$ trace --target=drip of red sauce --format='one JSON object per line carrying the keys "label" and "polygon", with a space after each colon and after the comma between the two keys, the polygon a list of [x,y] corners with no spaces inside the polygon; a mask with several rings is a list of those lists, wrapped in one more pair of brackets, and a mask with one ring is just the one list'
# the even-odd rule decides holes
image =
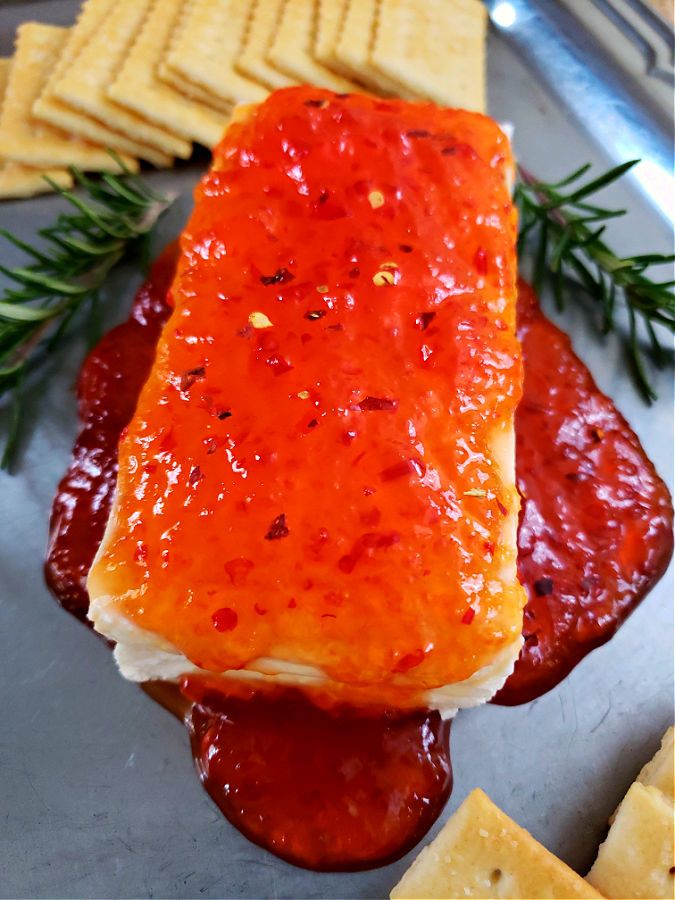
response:
{"label": "drip of red sauce", "polygon": [[[542,315],[532,291],[520,284],[519,327],[526,364],[525,391],[516,422],[518,481],[523,500],[519,537],[519,574],[530,596],[525,616],[525,645],[515,671],[496,700],[510,705],[535,698],[558,683],[588,651],[606,641],[662,574],[672,551],[672,510],[669,496],[632,431],[574,354],[568,338]],[[295,864],[318,869],[364,869],[395,860],[418,842],[439,814],[450,791],[449,727],[436,713],[374,714],[319,709],[295,689],[272,694],[243,689],[224,697],[196,678],[189,678],[183,684],[183,695],[166,685],[147,685],[147,692],[174,713],[186,717],[196,763],[208,791],[230,821],[254,841]],[[130,417],[153,358],[156,339],[169,311],[166,300],[175,264],[175,248],[164,252],[136,299],[130,320],[109,333],[86,359],[77,387],[82,426],[68,471],[60,483],[51,518],[46,579],[61,604],[85,622],[87,609],[86,576],[105,529],[115,481],[117,442]]]}
{"label": "drip of red sauce", "polygon": [[242,687],[226,696],[203,686],[199,679],[187,679],[183,690],[195,703],[188,721],[194,757],[205,787],[231,823],[250,839],[293,864],[317,870],[360,870],[392,862],[417,844],[437,818],[450,794],[452,780],[449,754],[450,721],[443,722],[437,712],[362,714],[352,709],[322,709],[313,704],[299,689],[263,690]]}
{"label": "drip of red sauce", "polygon": [[673,550],[673,509],[669,492],[644,452],[636,435],[608,397],[600,392],[587,368],[574,353],[568,336],[542,315],[533,289],[521,281],[518,302],[518,331],[525,361],[524,393],[516,415],[517,484],[522,498],[518,540],[518,573],[529,595],[524,615],[525,643],[515,670],[493,702],[513,706],[533,699],[557,685],[588,652],[606,642],[665,572]]}

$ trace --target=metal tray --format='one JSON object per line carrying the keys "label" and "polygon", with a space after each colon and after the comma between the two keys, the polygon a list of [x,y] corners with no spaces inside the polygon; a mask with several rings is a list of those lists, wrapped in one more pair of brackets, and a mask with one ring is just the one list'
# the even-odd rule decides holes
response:
{"label": "metal tray", "polygon": [[[360,874],[318,874],[291,867],[248,842],[222,818],[195,778],[185,729],[137,688],[118,677],[108,649],[54,603],[43,582],[42,567],[49,510],[56,484],[67,464],[77,425],[73,385],[84,347],[72,346],[53,363],[44,391],[32,400],[31,438],[16,476],[0,475],[0,891],[2,897],[133,897],[334,898],[387,896],[415,853],[386,868]],[[638,1],[493,0],[490,11],[501,25],[492,30],[489,49],[491,114],[515,124],[516,148],[524,165],[543,177],[565,174],[588,159],[601,165],[638,155],[645,160],[636,177],[608,193],[608,200],[629,207],[631,216],[612,227],[611,239],[621,251],[669,250],[672,234],[664,200],[672,196],[669,121],[671,32]],[[558,688],[531,704],[510,709],[489,706],[458,715],[452,738],[455,786],[443,820],[475,785],[481,787],[516,820],[581,873],[589,868],[609,816],[643,762],[653,753],[673,714],[673,586],[671,570],[610,643],[590,655]],[[600,384],[616,400],[665,478],[673,474],[673,412],[672,371],[660,375],[658,404],[648,409],[629,383],[619,340],[596,338],[579,306],[558,318]],[[46,1],[0,5],[0,54],[10,53],[14,26],[27,19],[71,23],[78,3]],[[207,161],[204,155],[196,162],[149,176],[153,184],[179,188],[182,197],[160,228],[157,247],[177,233],[191,205],[191,189]],[[0,204],[0,223],[26,238],[55,215],[60,201],[48,198]],[[117,272],[106,290],[106,326],[124,318],[140,276],[133,270]],[[16,258],[3,246],[2,263]]]}

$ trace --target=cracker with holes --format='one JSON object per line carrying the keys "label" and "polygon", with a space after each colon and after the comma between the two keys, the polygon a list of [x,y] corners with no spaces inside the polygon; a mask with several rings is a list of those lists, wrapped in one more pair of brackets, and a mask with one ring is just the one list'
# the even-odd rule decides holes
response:
{"label": "cracker with holes", "polygon": [[316,9],[314,0],[285,0],[277,30],[267,54],[268,62],[298,82],[313,84],[339,92],[350,92],[356,89],[354,82],[334,73],[313,58],[313,37],[315,29],[315,17]]}
{"label": "cracker with holes", "polygon": [[[64,169],[49,169],[44,171],[12,161],[0,159],[0,199],[29,197],[34,195],[49,192],[55,188],[46,180],[44,175],[60,187],[67,188],[72,186],[73,180],[69,172]],[[0,58],[0,106],[6,89],[11,63],[10,59]]]}
{"label": "cracker with holes", "polygon": [[53,87],[54,95],[62,102],[77,110],[104,122],[109,126],[130,136],[135,140],[157,149],[159,165],[171,156],[186,158],[191,154],[191,145],[189,141],[143,116],[111,101],[107,94],[107,89],[117,75],[124,59],[142,24],[151,0],[117,0],[103,18],[80,50]]}
{"label": "cracker with holes", "polygon": [[[73,165],[88,171],[118,171],[118,164],[105,148],[81,140],[65,132],[36,120],[32,114],[32,107],[56,62],[65,38],[65,29],[31,22],[22,24],[17,32],[15,53],[10,68],[0,118],[0,156],[34,167],[46,168]],[[136,166],[136,162],[128,158],[123,161],[130,167]]]}
{"label": "cracker with holes", "polygon": [[407,898],[538,898],[600,898],[595,889],[547,850],[496,806],[481,790],[475,789],[464,801],[431,844],[423,850],[391,893],[392,900]]}
{"label": "cracker with holes", "polygon": [[[169,45],[171,35],[180,13],[183,0],[156,0],[151,3],[139,33],[125,56],[114,80],[107,90],[109,99],[187,141],[194,141],[208,147],[214,146],[220,138],[227,121],[227,114],[197,102],[191,100],[158,78],[156,70]],[[120,6],[133,6],[138,0],[117,0]]]}
{"label": "cracker with holes", "polygon": [[241,73],[261,83],[271,90],[290,86],[298,82],[294,79],[267,62],[267,53],[277,29],[281,16],[284,0],[255,0],[242,51],[236,61],[235,66]]}
{"label": "cracker with holes", "polygon": [[422,5],[416,0],[380,0],[379,15],[370,52],[370,65],[390,82],[411,94],[429,99],[446,106],[459,107],[481,112],[485,111],[485,47],[487,24],[487,9],[480,0],[429,0]]}
{"label": "cracker with holes", "polygon": [[[116,0],[86,0],[81,9],[75,25],[69,29],[60,55],[43,89],[33,105],[33,114],[36,119],[120,153],[143,159],[157,166],[167,166],[171,164],[171,156],[164,153],[135,139],[127,132],[117,131],[107,123],[67,104],[56,96],[55,87],[83,48],[94,38]],[[105,103],[93,107],[95,116],[106,116]]]}
{"label": "cracker with holes", "polygon": [[242,49],[251,11],[251,0],[192,0],[184,10],[159,74],[168,70],[177,78],[175,82],[196,86],[212,105],[223,105],[227,108],[238,102],[259,102],[269,93],[261,83],[236,71],[235,62]]}

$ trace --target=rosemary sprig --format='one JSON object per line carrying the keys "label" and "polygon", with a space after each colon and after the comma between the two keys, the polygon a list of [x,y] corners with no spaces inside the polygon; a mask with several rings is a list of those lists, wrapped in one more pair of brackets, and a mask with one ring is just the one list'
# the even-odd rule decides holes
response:
{"label": "rosemary sprig", "polygon": [[[675,299],[673,295],[673,281],[654,281],[645,274],[650,265],[673,264],[674,255],[646,254],[628,257],[618,257],[602,239],[608,221],[625,214],[625,210],[609,209],[591,202],[594,194],[617,180],[640,161],[634,160],[615,167],[598,177],[582,181],[591,166],[586,164],[558,183],[542,183],[521,168],[515,194],[520,212],[519,257],[531,239],[536,242],[533,269],[533,285],[539,291],[547,280],[552,283],[558,309],[563,307],[570,281],[582,286],[587,296],[597,304],[601,317],[601,331],[605,334],[617,329],[616,316],[617,300],[622,300],[628,315],[628,333],[625,339],[628,356],[636,384],[648,404],[657,398],[645,368],[647,356],[659,367],[667,355],[656,330],[661,326],[675,333]],[[645,347],[637,329],[641,320],[649,343]]]}
{"label": "rosemary sprig", "polygon": [[62,340],[75,331],[73,324],[81,318],[78,314],[88,306],[90,340],[95,340],[99,321],[99,290],[112,269],[131,252],[140,249],[159,217],[173,201],[174,197],[156,194],[141,180],[131,175],[122,162],[115,156],[122,174],[104,174],[94,180],[73,167],[71,172],[80,191],[76,193],[49,182],[74,209],[58,216],[53,224],[37,231],[43,240],[39,249],[0,228],[0,234],[32,259],[26,266],[10,269],[0,264],[0,271],[16,285],[5,290],[0,300],[0,398],[8,392],[14,393],[0,466],[8,468],[15,457],[22,418],[26,378]]}

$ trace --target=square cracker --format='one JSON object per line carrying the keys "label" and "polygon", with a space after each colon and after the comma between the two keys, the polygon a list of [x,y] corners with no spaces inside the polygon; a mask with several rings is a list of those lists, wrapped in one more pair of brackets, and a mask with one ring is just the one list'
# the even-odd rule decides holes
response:
{"label": "square cracker", "polygon": [[378,22],[379,0],[346,0],[345,6],[338,35],[332,44],[324,43],[325,63],[333,69],[347,77],[359,82],[377,93],[399,95],[403,97],[412,97],[413,95],[393,82],[370,65],[370,54]]}
{"label": "square cracker", "polygon": [[537,898],[597,898],[601,896],[588,883],[536,841],[530,834],[515,823],[480,790],[476,788],[466,799],[445,825],[434,841],[423,850],[391,893],[392,900],[407,898]]}
{"label": "square cracker", "polygon": [[[61,130],[37,121],[32,114],[32,107],[57,60],[65,39],[66,29],[28,22],[20,26],[17,33],[15,54],[11,63],[0,118],[0,156],[36,167],[44,168],[74,165],[85,170],[118,171],[118,164],[103,147],[83,141]],[[128,158],[123,161],[130,168],[137,168],[136,161]]]}
{"label": "square cracker", "polygon": [[341,92],[349,92],[355,90],[355,83],[334,73],[313,58],[313,39],[315,27],[316,0],[285,0],[277,30],[267,53],[267,61],[296,80]]}
{"label": "square cracker", "polygon": [[421,5],[418,0],[381,0],[379,17],[370,54],[370,64],[384,76],[412,93],[432,100],[442,105],[485,112],[485,51],[487,27],[487,8],[480,0],[429,0]]}
{"label": "square cracker", "polygon": [[607,838],[599,849],[597,858],[587,877],[590,883],[609,898],[673,898],[675,893],[674,814],[673,802],[657,788],[634,782],[619,807]]}
{"label": "square cracker", "polygon": [[164,67],[199,88],[218,103],[258,102],[264,100],[268,92],[262,84],[235,71],[235,62],[241,51],[251,11],[251,0],[191,0],[184,10],[164,61]]}
{"label": "square cracker", "polygon": [[[220,140],[227,121],[227,114],[193,101],[158,79],[156,70],[168,47],[172,31],[177,22],[183,0],[155,0],[149,4],[149,9],[139,33],[123,61],[116,78],[107,91],[110,99],[190,141],[195,141],[211,148]],[[119,7],[134,9],[138,4],[138,0],[117,0]]]}
{"label": "square cracker", "polygon": [[159,127],[147,119],[111,101],[105,92],[117,75],[126,53],[137,35],[150,4],[150,0],[114,0],[113,4],[97,23],[81,47],[52,86],[53,96],[78,111],[103,122],[108,126],[160,151],[164,155],[186,158],[191,154],[191,144],[165,127]]}
{"label": "square cracker", "polygon": [[[51,191],[53,187],[44,179],[43,175],[47,176],[61,187],[68,188],[72,186],[73,180],[69,172],[63,169],[52,169],[44,171],[18,163],[0,159],[0,199],[21,198]],[[0,107],[4,96],[9,74],[11,60],[7,58],[0,58]]]}
{"label": "square cracker", "polygon": [[[134,139],[127,133],[121,134],[103,122],[65,104],[55,96],[54,87],[80,51],[94,35],[108,14],[115,0],[85,0],[74,26],[68,30],[66,41],[58,60],[40,95],[33,105],[33,113],[36,119],[70,132],[82,138],[123,153],[138,157],[160,167],[170,166],[172,162],[171,156]],[[105,109],[101,109],[100,114],[105,116]]]}
{"label": "square cracker", "polygon": [[667,797],[675,801],[674,773],[675,765],[675,727],[671,726],[666,732],[661,742],[661,746],[651,761],[645,764],[635,780],[647,786],[656,787]]}
{"label": "square cracker", "polygon": [[268,62],[266,56],[280,20],[284,0],[255,0],[242,52],[236,61],[235,67],[245,75],[258,81],[273,90],[290,86],[297,83],[295,79],[277,69]]}

